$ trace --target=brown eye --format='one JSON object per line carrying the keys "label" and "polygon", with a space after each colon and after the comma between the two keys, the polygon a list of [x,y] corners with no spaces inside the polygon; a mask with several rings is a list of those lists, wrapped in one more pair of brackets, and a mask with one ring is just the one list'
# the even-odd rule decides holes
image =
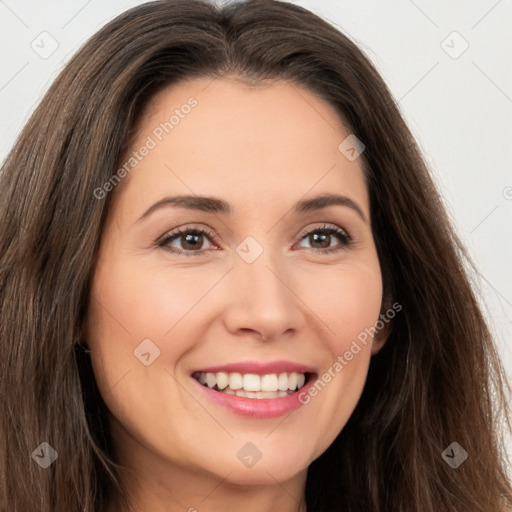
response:
{"label": "brown eye", "polygon": [[203,253],[215,247],[212,242],[213,235],[202,229],[178,229],[163,238],[157,245],[173,253],[187,255],[195,255]]}
{"label": "brown eye", "polygon": [[[325,226],[318,228],[316,228],[307,232],[302,235],[301,242],[306,241],[310,244],[310,248],[319,250],[323,252],[335,252],[350,245],[352,240],[346,231],[340,228],[333,226]],[[338,243],[335,242],[337,238]]]}

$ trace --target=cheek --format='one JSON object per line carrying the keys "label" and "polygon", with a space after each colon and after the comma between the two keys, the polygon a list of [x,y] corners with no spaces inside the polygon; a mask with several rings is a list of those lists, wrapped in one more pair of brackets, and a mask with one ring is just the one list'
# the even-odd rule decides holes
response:
{"label": "cheek", "polygon": [[325,326],[326,330],[326,341],[329,345],[332,352],[338,354],[346,350],[351,340],[356,338],[359,334],[375,324],[380,312],[382,300],[382,286],[380,269],[376,256],[370,264],[348,264],[337,269],[327,268],[315,273],[314,286],[304,287],[301,296],[306,304],[312,304],[312,309]]}
{"label": "cheek", "polygon": [[112,344],[117,344],[126,351],[128,347],[135,349],[140,342],[147,338],[154,340],[157,345],[160,341],[173,335],[169,334],[178,327],[202,297],[215,282],[216,276],[209,279],[204,274],[199,276],[193,269],[170,273],[157,268],[141,268],[120,259],[114,267],[99,269],[95,278],[92,294],[92,314],[89,324],[92,330],[91,337]]}
{"label": "cheek", "polygon": [[[184,268],[171,272],[160,265],[135,265],[132,259],[120,257],[118,251],[115,263],[106,257],[97,269],[91,291],[92,297],[88,322],[87,342],[91,351],[91,359],[99,389],[109,408],[120,416],[130,416],[129,411],[121,411],[128,403],[140,410],[150,409],[151,400],[145,399],[137,403],[142,387],[166,389],[170,394],[175,386],[170,386],[169,375],[165,370],[175,373],[176,362],[194,346],[201,315],[208,300],[204,304],[201,300],[219,279],[218,272],[200,272],[195,268]],[[149,351],[151,360],[157,354],[159,355],[149,366],[145,366],[137,356]],[[119,401],[113,400],[120,392],[123,398]],[[143,352],[138,347],[146,347]]]}
{"label": "cheek", "polygon": [[375,256],[371,264],[352,264],[336,270],[331,269],[315,275],[315,288],[303,293],[304,302],[308,304],[319,320],[316,325],[324,330],[322,350],[326,350],[329,355],[320,371],[317,385],[301,398],[306,408],[311,408],[311,416],[315,418],[315,423],[310,426],[309,434],[314,438],[317,425],[325,425],[322,437],[317,439],[317,451],[322,451],[332,442],[349,419],[358,402],[365,384],[371,355],[372,329],[379,318],[382,298],[382,285],[379,265]]}
{"label": "cheek", "polygon": [[[165,404],[172,404],[172,413],[179,415],[183,407],[179,390],[169,372],[174,373],[174,365],[187,349],[177,338],[168,343],[172,333],[163,338],[177,324],[175,331],[187,320],[186,314],[197,300],[197,293],[194,288],[181,286],[175,279],[171,287],[163,274],[157,274],[147,269],[135,268],[119,257],[113,266],[106,258],[102,267],[98,268],[93,283],[87,337],[94,374],[101,394],[110,412],[120,424],[139,439],[144,439],[146,430],[153,432],[153,436],[173,423],[165,423],[172,415],[165,415]],[[149,353],[149,365],[144,364],[144,353]],[[189,339],[185,336],[181,336],[185,343]],[[152,419],[151,424],[146,423],[148,418]]]}

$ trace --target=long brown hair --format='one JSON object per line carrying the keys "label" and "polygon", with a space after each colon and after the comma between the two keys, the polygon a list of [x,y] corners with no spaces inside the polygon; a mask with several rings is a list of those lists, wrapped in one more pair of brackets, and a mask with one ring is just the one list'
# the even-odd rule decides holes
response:
{"label": "long brown hair", "polygon": [[[500,436],[511,427],[506,395],[510,388],[472,287],[467,255],[449,223],[443,205],[416,144],[384,82],[364,54],[349,39],[324,20],[293,4],[268,0],[227,3],[222,8],[200,0],[147,2],[120,15],[91,38],[60,74],[24,128],[0,173],[0,435],[1,507],[6,512],[101,512],[113,498],[124,496],[111,443],[105,405],[96,386],[88,355],[81,349],[90,296],[90,285],[101,234],[115,191],[98,200],[93,192],[112,178],[148,100],[163,87],[186,78],[234,75],[253,85],[264,79],[281,79],[304,86],[329,102],[366,148],[361,156],[370,196],[372,226],[381,266],[386,296],[402,304],[385,347],[371,359],[367,381],[358,405],[334,443],[309,466],[306,491],[308,511],[440,512],[499,512],[512,505],[512,489],[506,473],[506,453]],[[58,452],[58,459],[45,470],[30,455],[45,441]],[[455,441],[470,455],[458,468],[449,466],[441,453]]]}

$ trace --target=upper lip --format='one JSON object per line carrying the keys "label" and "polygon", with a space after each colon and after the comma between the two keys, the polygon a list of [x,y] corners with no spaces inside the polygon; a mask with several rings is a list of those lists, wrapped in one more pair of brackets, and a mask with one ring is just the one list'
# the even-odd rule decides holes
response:
{"label": "upper lip", "polygon": [[294,372],[301,373],[314,373],[315,369],[309,366],[294,362],[281,360],[283,361],[264,362],[250,361],[232,363],[213,366],[205,368],[200,368],[191,373],[201,372],[204,373],[215,373],[220,372],[233,373],[265,375],[266,374],[279,374],[285,372],[290,373]]}

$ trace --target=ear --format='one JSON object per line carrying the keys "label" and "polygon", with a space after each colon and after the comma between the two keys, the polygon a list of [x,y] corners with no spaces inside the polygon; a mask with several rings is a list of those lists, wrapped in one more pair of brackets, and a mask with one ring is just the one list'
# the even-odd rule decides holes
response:
{"label": "ear", "polygon": [[[373,339],[371,350],[371,354],[374,355],[380,351],[385,344],[392,330],[393,319],[396,314],[401,308],[398,303],[392,304],[391,298],[383,300],[383,301],[379,317],[375,324],[376,332]],[[394,306],[398,305],[399,309]]]}
{"label": "ear", "polygon": [[75,346],[82,348],[83,350],[87,352],[88,350],[88,346],[87,342],[88,334],[86,326],[86,319],[83,319],[80,325],[78,326],[76,334],[76,339]]}

